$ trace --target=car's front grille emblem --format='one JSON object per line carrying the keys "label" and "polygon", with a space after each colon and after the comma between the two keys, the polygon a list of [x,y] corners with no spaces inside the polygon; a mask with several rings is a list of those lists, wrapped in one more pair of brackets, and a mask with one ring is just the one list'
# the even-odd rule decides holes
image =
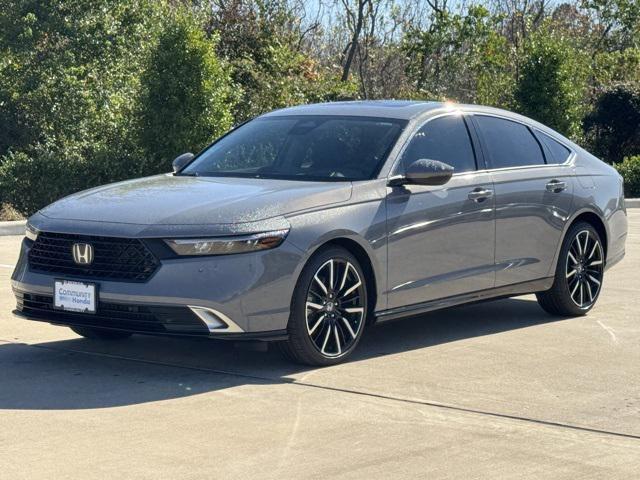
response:
{"label": "car's front grille emblem", "polygon": [[79,265],[88,265],[92,264],[94,257],[94,250],[92,244],[82,243],[74,243],[72,246],[72,253],[74,262]]}

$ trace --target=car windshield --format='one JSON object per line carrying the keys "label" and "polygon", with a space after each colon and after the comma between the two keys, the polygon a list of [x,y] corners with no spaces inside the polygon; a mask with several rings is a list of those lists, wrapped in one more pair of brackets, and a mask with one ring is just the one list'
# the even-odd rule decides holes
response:
{"label": "car windshield", "polygon": [[318,181],[346,181],[372,179],[377,174],[406,123],[404,120],[350,116],[276,116],[261,118],[248,122],[217,141],[202,153],[180,173],[181,175],[267,178]]}

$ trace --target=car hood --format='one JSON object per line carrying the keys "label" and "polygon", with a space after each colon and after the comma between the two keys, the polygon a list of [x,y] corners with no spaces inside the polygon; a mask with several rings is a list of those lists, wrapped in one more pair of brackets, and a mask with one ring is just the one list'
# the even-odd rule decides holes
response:
{"label": "car hood", "polygon": [[73,194],[54,203],[40,211],[40,215],[53,220],[84,222],[96,222],[160,226],[165,225],[184,225],[249,224],[284,215],[350,200],[352,187],[350,182],[312,182],[247,178],[174,176],[167,174],[116,183]]}

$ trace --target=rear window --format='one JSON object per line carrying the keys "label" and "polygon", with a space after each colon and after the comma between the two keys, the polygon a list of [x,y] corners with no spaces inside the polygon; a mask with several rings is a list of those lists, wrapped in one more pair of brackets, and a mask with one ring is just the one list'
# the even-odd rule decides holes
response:
{"label": "rear window", "polygon": [[565,162],[571,154],[571,150],[549,136],[541,132],[536,130],[536,136],[546,148],[548,153],[547,163],[561,164]]}
{"label": "rear window", "polygon": [[492,169],[502,168],[539,165],[545,164],[545,159],[541,146],[528,127],[520,123],[496,117],[477,115],[475,118],[488,153]]}

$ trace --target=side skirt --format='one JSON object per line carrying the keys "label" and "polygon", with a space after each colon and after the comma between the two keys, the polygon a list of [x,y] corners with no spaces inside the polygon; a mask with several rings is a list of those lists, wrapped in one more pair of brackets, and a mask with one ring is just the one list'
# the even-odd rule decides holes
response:
{"label": "side skirt", "polygon": [[463,304],[473,303],[485,300],[508,297],[544,291],[550,289],[554,281],[554,276],[540,279],[489,289],[448,297],[441,299],[375,312],[376,321],[382,321],[391,320],[404,317],[417,315],[428,312]]}

